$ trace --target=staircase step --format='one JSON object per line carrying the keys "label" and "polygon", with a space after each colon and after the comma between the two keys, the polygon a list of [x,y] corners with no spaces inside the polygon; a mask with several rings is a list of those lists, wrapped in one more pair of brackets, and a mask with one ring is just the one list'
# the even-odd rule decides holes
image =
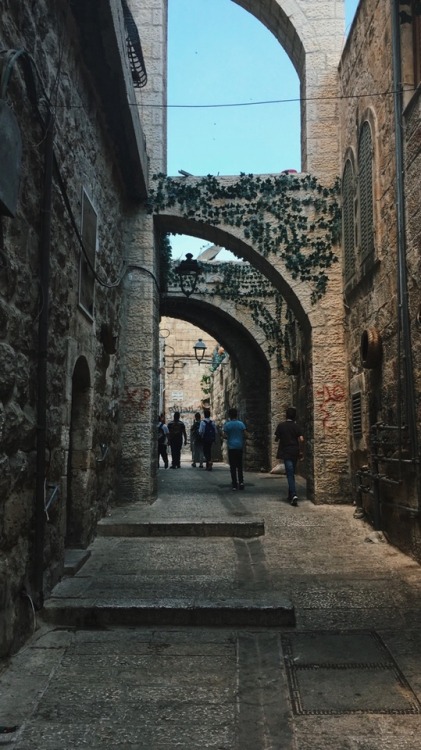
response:
{"label": "staircase step", "polygon": [[251,538],[264,535],[265,531],[264,520],[258,519],[245,520],[239,519],[232,521],[220,521],[206,520],[192,521],[180,519],[163,521],[131,522],[114,521],[110,518],[104,518],[97,525],[97,536],[130,537],[226,537]]}
{"label": "staircase step", "polygon": [[87,549],[65,549],[64,568],[64,576],[74,576],[81,568],[84,564],[91,556],[91,551]]}
{"label": "staircase step", "polygon": [[224,601],[198,601],[197,598],[165,601],[151,601],[145,600],[110,602],[106,600],[77,601],[73,599],[64,599],[52,598],[46,602],[42,614],[44,620],[52,624],[82,627],[130,626],[191,626],[214,627],[282,627],[295,625],[295,614],[293,605],[287,598],[273,591],[260,596],[255,593],[237,600],[231,598]]}

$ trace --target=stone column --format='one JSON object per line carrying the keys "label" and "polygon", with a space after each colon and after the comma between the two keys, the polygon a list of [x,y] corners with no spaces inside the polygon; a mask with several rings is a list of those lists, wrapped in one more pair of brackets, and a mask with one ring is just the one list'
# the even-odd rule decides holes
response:
{"label": "stone column", "polygon": [[[121,328],[122,377],[121,428],[120,500],[152,502],[156,495],[156,463],[157,459],[155,425],[158,411],[159,385],[158,375],[159,365],[158,327],[159,323],[159,260],[152,217],[147,214],[145,208],[141,208],[127,220],[125,241],[128,270],[125,282],[125,295]],[[164,106],[166,102],[167,22],[167,0],[129,0],[130,8],[139,31],[148,78],[146,87],[136,91],[136,99],[146,140],[149,166],[149,181],[152,174],[166,171],[166,118]]]}

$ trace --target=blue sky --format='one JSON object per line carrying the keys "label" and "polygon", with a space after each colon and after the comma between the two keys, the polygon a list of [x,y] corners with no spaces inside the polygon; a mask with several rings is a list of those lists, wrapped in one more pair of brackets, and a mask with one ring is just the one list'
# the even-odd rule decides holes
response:
{"label": "blue sky", "polygon": [[[293,65],[275,38],[257,19],[231,0],[169,0],[168,63],[168,174],[177,176],[179,168],[196,175],[280,172],[287,168],[300,170],[300,127],[298,102],[265,105],[201,108],[197,105],[246,103],[256,101],[299,98],[299,81]],[[195,255],[209,243],[196,239],[173,235],[171,239],[174,259],[189,251]],[[359,0],[345,0],[345,38]],[[196,105],[192,107],[175,108],[170,105]]]}

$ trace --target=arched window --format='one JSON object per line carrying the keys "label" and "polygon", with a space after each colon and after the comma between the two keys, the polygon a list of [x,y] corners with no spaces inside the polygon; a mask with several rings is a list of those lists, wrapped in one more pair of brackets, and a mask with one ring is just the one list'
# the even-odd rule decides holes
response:
{"label": "arched window", "polygon": [[362,126],[360,134],[358,153],[359,181],[359,210],[360,240],[361,260],[364,261],[373,257],[374,251],[373,206],[373,154],[371,128],[369,124],[366,120]]}
{"label": "arched window", "polygon": [[349,281],[354,274],[356,265],[355,260],[355,214],[354,210],[355,200],[355,186],[354,171],[349,158],[346,162],[343,174],[342,187],[343,215],[343,237],[344,259],[344,269],[345,281]]}

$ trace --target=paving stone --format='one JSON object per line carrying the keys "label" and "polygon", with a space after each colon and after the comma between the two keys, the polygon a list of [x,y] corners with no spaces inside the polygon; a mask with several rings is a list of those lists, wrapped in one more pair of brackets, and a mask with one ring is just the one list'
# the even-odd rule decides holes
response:
{"label": "paving stone", "polygon": [[[45,607],[46,618],[51,607],[58,607],[60,626],[36,617],[41,626],[30,642],[4,666],[0,676],[0,718],[20,725],[11,745],[18,750],[176,750],[421,750],[421,669],[421,578],[419,565],[386,543],[370,544],[365,541],[372,531],[365,521],[354,519],[352,506],[316,506],[302,500],[296,509],[279,500],[286,488],[285,477],[249,476],[248,491],[233,499],[226,489],[222,465],[197,487],[194,471],[180,488],[175,477],[167,479],[154,506],[139,505],[112,509],[113,523],[149,523],[187,518],[226,522],[264,518],[265,535],[257,538],[204,537],[130,538],[98,537],[90,547],[91,556],[75,575],[59,584]],[[296,625],[263,625],[251,619],[246,603],[254,605],[256,615],[263,616],[267,602],[275,608],[282,596],[293,608]],[[161,621],[138,626],[139,601],[149,617],[160,607]],[[230,607],[246,617],[235,625],[228,617]],[[213,619],[211,628],[205,617],[211,611]],[[188,616],[192,619],[187,627],[181,620]]]}

